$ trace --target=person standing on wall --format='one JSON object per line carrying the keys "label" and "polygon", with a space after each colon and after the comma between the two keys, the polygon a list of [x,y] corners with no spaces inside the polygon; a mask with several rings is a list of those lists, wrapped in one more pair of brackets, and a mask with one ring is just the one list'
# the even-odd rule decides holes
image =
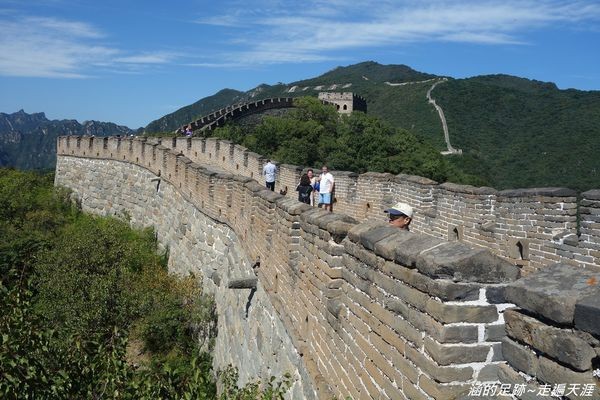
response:
{"label": "person standing on wall", "polygon": [[332,175],[328,170],[328,168],[325,164],[322,168],[322,172],[319,179],[320,184],[319,189],[319,203],[322,204],[325,210],[332,211],[332,205],[333,197],[332,193],[334,189],[334,179]]}
{"label": "person standing on wall", "polygon": [[313,189],[310,179],[308,174],[303,174],[301,177],[300,182],[296,188],[296,191],[298,191],[298,200],[303,203],[307,204],[311,204],[311,200]]}
{"label": "person standing on wall", "polygon": [[271,162],[271,160],[267,159],[267,163],[264,165],[263,170],[263,175],[265,178],[266,183],[266,187],[272,191],[274,191],[275,187],[275,179],[277,171],[277,169],[276,165]]}
{"label": "person standing on wall", "polygon": [[314,206],[315,200],[315,194],[319,192],[319,184],[318,177],[314,176],[313,168],[309,168],[306,173],[310,181],[310,184],[313,189],[312,193],[311,191],[310,201],[309,205]]}
{"label": "person standing on wall", "polygon": [[405,203],[399,202],[391,208],[384,210],[385,213],[389,214],[389,225],[405,230],[409,231],[409,226],[413,216],[413,208],[409,205]]}

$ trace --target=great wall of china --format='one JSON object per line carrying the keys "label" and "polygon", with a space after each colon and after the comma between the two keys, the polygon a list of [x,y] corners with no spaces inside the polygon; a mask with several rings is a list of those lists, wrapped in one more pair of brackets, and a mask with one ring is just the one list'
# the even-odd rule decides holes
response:
{"label": "great wall of china", "polygon": [[[222,126],[229,121],[233,121],[251,114],[260,113],[270,109],[289,108],[293,107],[293,98],[270,98],[226,107],[213,112],[184,126],[191,126],[192,131],[197,131],[212,130]],[[180,127],[178,131],[183,132],[185,127]]]}
{"label": "great wall of china", "polygon": [[[532,398],[550,389],[569,398],[599,398],[600,350],[600,190],[579,193],[563,188],[502,190],[437,183],[421,177],[372,173],[363,174],[335,171],[337,200],[333,214],[296,202],[294,189],[303,168],[281,164],[276,189],[288,187],[288,197],[265,190],[259,182],[264,158],[226,140],[177,137],[153,141],[142,138],[60,137],[55,184],[71,188],[84,210],[105,215],[128,215],[135,226],[153,226],[162,244],[171,250],[170,269],[180,273],[191,271],[202,275],[205,289],[215,295],[220,318],[215,357],[216,367],[231,363],[244,368],[242,379],[290,371],[296,380],[290,398],[419,399],[449,399],[465,397],[483,381],[511,391],[508,398]],[[406,201],[416,208],[412,232],[398,231],[386,225],[382,210],[397,201]],[[228,281],[258,274],[256,289],[229,289]]]}
{"label": "great wall of china", "polygon": [[[288,97],[281,98],[277,97],[231,105],[220,109],[178,128],[175,132],[184,133],[188,126],[193,132],[204,131],[210,131],[223,126],[228,122],[232,122],[252,114],[261,113],[269,109],[294,108],[294,98]],[[426,93],[427,102],[433,106],[438,114],[442,128],[447,149],[440,153],[444,155],[462,154],[462,150],[454,148],[451,144],[447,123],[442,109],[431,96],[431,92],[441,83],[447,82],[447,78],[433,79],[421,81],[412,81],[399,83],[383,82],[389,86],[401,86],[425,83],[433,81],[432,85]],[[339,113],[348,114],[354,110],[358,110],[366,112],[367,104],[365,99],[350,92],[343,93],[329,92],[322,92],[317,96],[322,102],[335,105]],[[349,88],[351,84],[334,84],[326,87],[322,85],[312,87],[313,90],[333,90],[337,88]],[[297,91],[298,86],[294,86],[286,91],[291,94]],[[312,88],[308,86],[299,90],[305,91]]]}

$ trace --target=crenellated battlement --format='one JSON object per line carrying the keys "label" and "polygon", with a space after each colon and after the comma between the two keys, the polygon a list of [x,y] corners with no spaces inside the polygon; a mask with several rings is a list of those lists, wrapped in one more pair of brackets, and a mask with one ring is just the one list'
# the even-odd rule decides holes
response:
{"label": "crenellated battlement", "polygon": [[[58,139],[57,184],[72,188],[85,210],[110,215],[129,215],[132,223],[154,227],[163,244],[192,271],[199,270],[216,293],[216,299],[228,298],[227,281],[235,278],[230,270],[241,264],[239,246],[248,260],[255,261],[254,273],[258,274],[258,295],[266,317],[254,320],[253,294],[244,293],[221,308],[227,326],[218,333],[243,340],[257,352],[252,354],[257,364],[294,368],[302,386],[294,389],[293,398],[320,398],[453,399],[467,393],[480,380],[527,385],[571,383],[594,386],[600,351],[599,270],[597,264],[600,200],[599,191],[585,192],[578,204],[576,192],[559,188],[501,191],[435,182],[420,177],[374,173],[360,174],[336,171],[338,200],[334,214],[297,202],[293,191],[303,168],[281,164],[277,185],[288,188],[288,197],[268,190],[254,180],[260,179],[264,158],[228,141],[214,139],[178,138],[173,139],[62,137]],[[398,231],[385,223],[381,209],[399,200],[410,202],[416,210],[413,232]],[[233,357],[240,364],[236,347],[228,344],[216,358]],[[573,343],[587,346],[585,354],[562,351]],[[556,259],[572,264],[544,268]],[[521,267],[533,274],[518,280]],[[581,236],[576,235],[578,209],[580,214]],[[213,265],[202,261],[215,252]],[[204,225],[214,226],[213,232],[202,231]],[[538,379],[524,382],[523,374]],[[504,312],[515,304],[522,308]]]}
{"label": "crenellated battlement", "polygon": [[[336,187],[334,210],[362,221],[385,221],[383,210],[398,201],[410,203],[416,211],[411,230],[449,241],[456,241],[485,248],[521,267],[526,274],[553,263],[558,262],[578,266],[600,265],[600,198],[598,189],[579,194],[571,189],[559,188],[519,189],[498,191],[492,188],[467,186],[448,183],[440,184],[426,178],[401,174],[373,173],[360,174],[343,171],[333,171]],[[185,156],[195,163],[213,165],[226,171],[260,181],[264,157],[230,141],[213,138],[172,138],[160,139],[124,138],[60,137],[58,145],[58,153],[90,157],[113,158],[116,153],[124,160],[136,162],[142,158],[147,166],[155,160],[147,160],[149,152],[155,157],[160,146]],[[296,197],[295,188],[304,169],[299,166],[280,164],[275,190],[287,188],[287,196]]]}
{"label": "crenellated battlement", "polygon": [[183,126],[177,129],[177,132],[183,133],[188,125],[194,131],[212,130],[222,126],[229,121],[234,121],[251,114],[258,113],[271,109],[288,108],[294,107],[293,98],[286,97],[284,98],[269,98],[246,103],[232,105],[215,111]]}

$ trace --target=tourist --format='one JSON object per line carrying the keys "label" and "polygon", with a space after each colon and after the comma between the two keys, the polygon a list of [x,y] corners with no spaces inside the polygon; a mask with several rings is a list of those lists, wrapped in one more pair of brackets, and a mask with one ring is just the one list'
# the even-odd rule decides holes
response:
{"label": "tourist", "polygon": [[409,230],[409,226],[412,220],[413,214],[413,208],[409,205],[405,203],[399,202],[392,207],[383,211],[389,215],[389,225],[405,230]]}
{"label": "tourist", "polygon": [[267,163],[264,165],[263,170],[263,175],[265,178],[266,183],[266,187],[272,191],[274,191],[275,185],[275,180],[277,169],[277,167],[270,161],[272,160],[266,159]]}
{"label": "tourist", "polygon": [[185,136],[187,137],[191,137],[193,134],[193,132],[191,128],[191,125],[190,125],[186,127],[185,132]]}
{"label": "tourist", "polygon": [[332,211],[333,194],[334,186],[334,179],[332,175],[328,170],[328,168],[325,164],[322,168],[322,172],[319,179],[319,203],[322,204],[325,210]]}
{"label": "tourist", "polygon": [[309,168],[306,173],[307,174],[310,181],[311,186],[313,190],[312,190],[310,198],[310,205],[314,207],[315,193],[318,193],[319,189],[319,182],[318,177],[314,176],[313,168]]}
{"label": "tourist", "polygon": [[311,186],[311,181],[308,174],[303,174],[301,177],[300,182],[296,188],[296,191],[298,191],[298,200],[303,203],[307,204],[311,204],[311,200],[313,189],[312,184]]}

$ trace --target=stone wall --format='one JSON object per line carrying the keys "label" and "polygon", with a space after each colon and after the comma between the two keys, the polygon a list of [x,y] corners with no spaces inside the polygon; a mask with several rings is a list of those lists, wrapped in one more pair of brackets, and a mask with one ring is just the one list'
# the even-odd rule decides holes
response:
{"label": "stone wall", "polygon": [[[138,139],[60,137],[58,143],[57,183],[73,188],[87,209],[108,213],[127,211],[135,224],[154,226],[174,254],[174,260],[187,268],[201,269],[208,287],[216,285],[226,299],[218,312],[225,317],[221,351],[228,345],[234,349],[217,357],[237,362],[246,369],[248,360],[257,360],[252,372],[263,371],[270,363],[277,362],[277,371],[290,369],[298,379],[293,398],[307,398],[309,381],[319,398],[343,397],[389,399],[451,399],[467,392],[472,384],[487,377],[503,364],[501,348],[504,334],[504,312],[509,306],[498,293],[520,275],[517,267],[484,249],[432,236],[396,230],[379,221],[378,205],[361,209],[365,223],[338,212],[331,214],[270,191],[247,176],[260,172],[262,159],[227,141],[172,139],[168,147]],[[425,215],[426,206],[436,205],[435,196],[422,195],[432,189],[457,193],[452,186],[439,187],[427,181],[409,181],[418,191],[411,191],[387,174],[347,175],[348,182],[355,181],[358,188],[368,180],[393,201],[397,186],[421,202],[418,224],[425,224],[425,218],[437,218],[436,214]],[[250,262],[258,261],[258,290],[251,301],[247,320],[244,311],[251,294],[227,289],[223,282],[237,274],[250,276]],[[286,166],[280,177],[294,184],[301,170]],[[489,194],[463,194],[473,202],[460,206],[477,208],[476,199]],[[355,189],[354,199],[367,194]],[[365,196],[376,205],[382,199]],[[442,215],[451,223],[453,215]]]}
{"label": "stone wall", "polygon": [[[525,274],[556,262],[585,267],[600,264],[600,190],[593,190],[580,194],[572,190],[563,188],[517,189],[500,191],[485,187],[480,188],[448,183],[440,184],[423,177],[377,173],[358,174],[344,171],[332,171],[336,181],[336,188],[334,210],[362,221],[386,219],[381,211],[398,201],[408,202],[417,210],[411,227],[414,232],[422,233],[450,241],[456,241],[486,248],[516,265],[521,266]],[[230,172],[262,181],[261,174],[265,158],[229,141],[212,138],[167,138],[158,142],[197,163],[209,163]],[[276,191],[287,188],[287,197],[296,198],[295,188],[302,172],[302,166],[279,165],[280,172],[277,177]],[[123,139],[123,145],[128,146],[131,139]],[[579,213],[580,229],[576,226]]]}
{"label": "stone wall", "polygon": [[223,125],[228,121],[234,121],[252,114],[261,113],[267,110],[283,108],[289,108],[293,107],[293,98],[269,98],[252,102],[225,107],[181,127],[176,131],[183,133],[188,125],[193,131],[206,130],[212,130]]}
{"label": "stone wall", "polygon": [[521,386],[522,395],[517,397],[526,399],[548,397],[552,394],[557,397],[564,396],[570,399],[600,399],[598,388],[600,375],[600,269],[582,269],[562,264],[555,264],[510,285],[506,290],[507,299],[515,303],[519,308],[506,310],[504,314],[507,336],[503,341],[503,354],[509,364],[501,366],[498,372],[498,381],[516,387]]}
{"label": "stone wall", "polygon": [[[191,272],[202,278],[204,292],[214,295],[218,314],[218,334],[215,345],[214,367],[218,370],[230,364],[239,367],[241,384],[259,378],[268,379],[273,375],[281,377],[285,372],[291,373],[295,381],[290,393],[294,399],[316,399],[313,383],[305,368],[300,355],[297,351],[262,285],[254,292],[249,289],[236,290],[227,288],[229,282],[235,279],[254,277],[252,263],[234,231],[216,218],[207,217],[194,203],[190,192],[181,187],[177,188],[145,168],[129,163],[105,160],[62,156],[57,159],[56,184],[70,188],[81,202],[84,211],[97,214],[129,218],[132,225],[140,227],[153,227],[162,246],[169,249],[169,269],[173,272],[186,275]],[[220,177],[214,172],[202,176],[197,175],[190,182],[192,189],[197,185],[205,185],[211,177],[218,182]],[[160,165],[163,159],[161,155],[156,158]],[[210,197],[210,192],[206,191],[201,194]],[[214,199],[221,202],[227,199]]]}
{"label": "stone wall", "polygon": [[327,103],[335,105],[338,112],[342,114],[350,114],[354,111],[358,111],[367,112],[367,104],[364,98],[351,92],[319,92],[317,98],[325,103]]}

